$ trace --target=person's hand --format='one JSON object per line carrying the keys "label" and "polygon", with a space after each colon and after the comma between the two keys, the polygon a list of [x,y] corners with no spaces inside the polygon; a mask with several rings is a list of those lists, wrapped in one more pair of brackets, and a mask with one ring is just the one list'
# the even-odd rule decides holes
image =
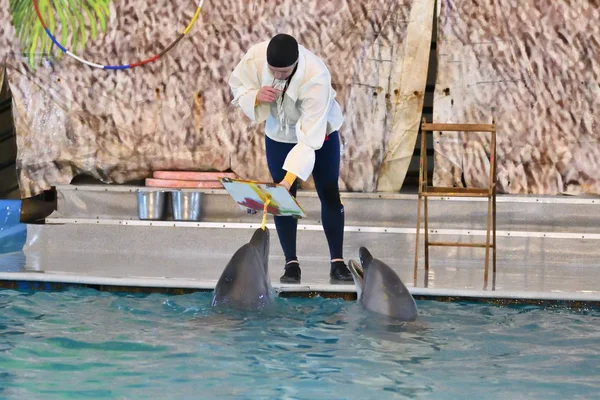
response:
{"label": "person's hand", "polygon": [[279,183],[283,186],[289,191],[291,187],[291,183],[287,182],[289,181],[284,180]]}
{"label": "person's hand", "polygon": [[296,176],[293,174],[289,172],[287,172],[284,178],[280,183],[283,186],[289,191],[290,191],[291,187],[295,181],[296,180]]}
{"label": "person's hand", "polygon": [[274,101],[279,97],[280,93],[280,91],[269,86],[263,86],[259,91],[257,97],[258,101],[262,103],[270,103]]}
{"label": "person's hand", "polygon": [[295,175],[288,171],[283,178],[284,179],[280,182],[279,182],[283,187],[287,189],[289,193],[290,189],[296,180],[296,175]]}

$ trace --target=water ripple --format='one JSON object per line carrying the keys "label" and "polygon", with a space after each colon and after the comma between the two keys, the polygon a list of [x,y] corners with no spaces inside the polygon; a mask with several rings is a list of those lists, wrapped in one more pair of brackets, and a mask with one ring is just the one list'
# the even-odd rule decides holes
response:
{"label": "water ripple", "polygon": [[278,299],[274,310],[257,313],[212,311],[209,307],[211,293],[202,293],[178,296],[153,295],[119,295],[88,290],[71,290],[66,292],[25,294],[12,291],[0,291],[0,397],[15,398],[63,397],[84,398],[120,398],[129,397],[193,398],[197,397],[248,398],[340,399],[345,398],[429,398],[433,399],[468,398],[505,399],[593,398],[600,389],[596,374],[600,366],[600,312],[593,310],[574,311],[553,307],[504,307],[465,303],[418,302],[422,319],[417,323],[394,323],[367,313],[354,302],[328,299]]}

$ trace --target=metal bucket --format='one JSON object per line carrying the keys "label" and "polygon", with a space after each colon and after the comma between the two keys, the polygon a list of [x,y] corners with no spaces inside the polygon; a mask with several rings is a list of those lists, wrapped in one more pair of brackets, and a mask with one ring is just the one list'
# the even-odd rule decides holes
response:
{"label": "metal bucket", "polygon": [[137,191],[138,209],[138,217],[142,220],[162,220],[165,216],[165,198],[168,192],[162,191]]}
{"label": "metal bucket", "polygon": [[201,192],[187,192],[175,191],[171,193],[172,207],[173,219],[180,221],[197,221],[200,219],[201,203]]}

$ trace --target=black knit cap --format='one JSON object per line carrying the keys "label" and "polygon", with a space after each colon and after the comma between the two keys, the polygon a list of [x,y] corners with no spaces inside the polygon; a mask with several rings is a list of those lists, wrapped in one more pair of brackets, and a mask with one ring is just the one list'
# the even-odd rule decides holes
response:
{"label": "black knit cap", "polygon": [[270,66],[277,68],[283,68],[291,66],[298,58],[299,53],[298,44],[295,38],[286,34],[278,34],[272,38],[267,48],[267,61]]}

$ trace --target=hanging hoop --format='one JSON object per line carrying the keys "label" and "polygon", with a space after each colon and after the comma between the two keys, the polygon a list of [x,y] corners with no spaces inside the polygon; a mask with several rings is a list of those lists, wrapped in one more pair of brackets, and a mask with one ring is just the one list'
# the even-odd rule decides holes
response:
{"label": "hanging hoop", "polygon": [[45,31],[53,43],[64,53],[82,63],[92,67],[108,70],[114,70],[129,69],[150,63],[160,58],[175,46],[192,28],[199,16],[204,0],[200,0],[193,18],[181,34],[167,47],[160,53],[152,57],[145,60],[124,65],[101,65],[86,60],[74,54],[61,45],[49,30],[44,21],[39,10],[37,0],[33,0],[33,3],[37,16]]}

